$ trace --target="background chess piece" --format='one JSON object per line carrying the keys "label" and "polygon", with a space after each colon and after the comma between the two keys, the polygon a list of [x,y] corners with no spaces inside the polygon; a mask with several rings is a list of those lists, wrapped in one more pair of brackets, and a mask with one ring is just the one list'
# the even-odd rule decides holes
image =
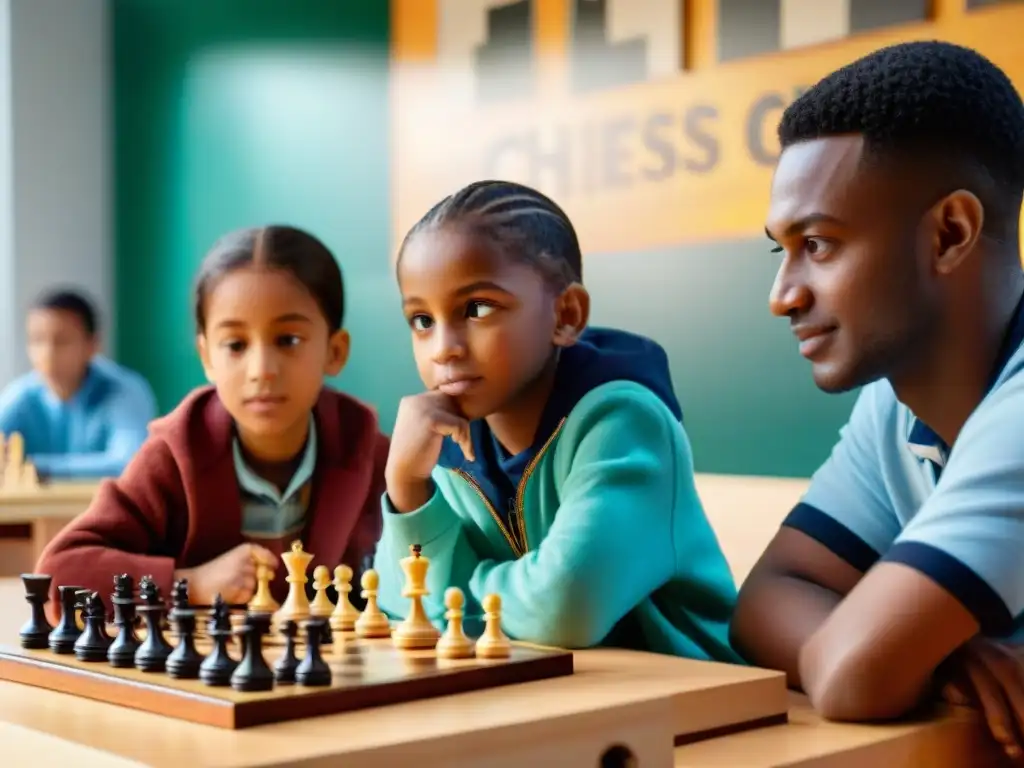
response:
{"label": "background chess piece", "polygon": [[352,589],[351,581],[353,576],[353,571],[348,565],[342,564],[335,567],[333,584],[337,592],[337,602],[330,618],[330,627],[336,632],[344,632],[353,630],[360,613],[350,601],[349,596]]}
{"label": "background chess piece", "polygon": [[481,602],[485,612],[485,628],[483,633],[476,643],[475,649],[476,657],[492,659],[507,658],[511,652],[511,644],[508,638],[503,632],[500,625],[501,613],[501,597],[496,594],[487,594]]}
{"label": "background chess piece", "polygon": [[285,620],[290,620],[298,622],[310,617],[310,605],[306,592],[305,586],[308,580],[305,572],[314,555],[304,552],[302,542],[297,540],[292,542],[290,551],[281,555],[281,559],[285,564],[287,571],[286,581],[289,585],[289,590],[284,603],[274,615],[274,624],[278,625]]}
{"label": "background chess piece", "polygon": [[310,605],[310,616],[317,618],[328,618],[332,613],[335,606],[330,600],[327,594],[327,588],[331,586],[330,571],[326,566],[320,565],[315,568],[313,574],[313,586],[316,591],[314,599]]}
{"label": "background chess piece", "polygon": [[380,609],[377,602],[377,592],[379,585],[379,577],[375,569],[368,569],[361,578],[362,596],[366,601],[366,607],[355,623],[354,628],[357,635],[366,638],[379,638],[388,637],[391,633],[390,623],[387,617]]}
{"label": "background chess piece", "polygon": [[464,632],[463,623],[465,598],[462,590],[457,587],[451,587],[446,590],[444,597],[444,602],[447,609],[445,616],[448,622],[445,631],[439,640],[436,647],[437,654],[439,658],[455,659],[472,657],[474,650],[474,645]]}
{"label": "background chess piece", "polygon": [[0,477],[0,488],[13,490],[34,488],[39,487],[38,474],[33,464],[25,459],[24,438],[20,433],[13,432],[4,440],[0,433]]}
{"label": "background chess piece", "polygon": [[421,556],[421,545],[415,544],[410,547],[411,554],[399,562],[407,579],[401,594],[411,600],[410,609],[405,619],[394,629],[392,636],[395,646],[402,649],[421,649],[434,647],[440,634],[436,627],[431,623],[423,608],[422,598],[430,593],[426,586],[426,581],[430,560]]}

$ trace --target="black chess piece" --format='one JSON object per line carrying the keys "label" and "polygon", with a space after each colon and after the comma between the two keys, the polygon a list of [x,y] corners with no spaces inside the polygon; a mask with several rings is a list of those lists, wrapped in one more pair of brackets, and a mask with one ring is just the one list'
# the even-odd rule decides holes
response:
{"label": "black chess piece", "polygon": [[187,610],[191,608],[189,597],[189,587],[187,578],[177,579],[173,584],[171,595],[171,608],[167,618],[173,623],[177,611],[182,610]]}
{"label": "black chess piece", "polygon": [[100,595],[96,592],[91,592],[85,601],[83,613],[84,630],[74,644],[74,652],[77,659],[86,662],[97,662],[106,661],[111,639],[106,631],[106,608]]}
{"label": "black chess piece", "polygon": [[232,634],[230,618],[230,610],[219,593],[213,603],[208,632],[213,642],[213,650],[200,665],[199,676],[203,683],[210,686],[224,686],[229,684],[232,675],[238,663],[231,658],[228,648],[228,642]]}
{"label": "black chess piece", "polygon": [[332,676],[330,668],[321,655],[320,648],[323,631],[322,624],[327,619],[309,619],[304,624],[306,635],[306,654],[295,670],[295,679],[298,684],[304,686],[326,686],[331,684]]}
{"label": "black chess piece", "polygon": [[200,666],[204,659],[195,647],[194,636],[196,628],[196,614],[194,610],[177,607],[175,611],[174,620],[175,630],[178,636],[178,643],[166,661],[166,670],[169,676],[178,679],[194,679],[199,677]]}
{"label": "black chess piece", "polygon": [[285,620],[278,631],[285,639],[285,645],[283,653],[274,666],[275,681],[280,684],[290,684],[295,682],[295,672],[299,662],[295,652],[295,640],[298,630],[296,623],[291,620]]}
{"label": "black chess piece", "polygon": [[49,636],[53,629],[45,614],[45,606],[49,600],[49,592],[52,581],[52,576],[45,574],[21,574],[21,578],[25,591],[25,598],[31,607],[30,617],[22,627],[20,633],[20,643],[23,648],[30,649],[47,649]]}
{"label": "black chess piece", "polygon": [[233,673],[230,682],[231,686],[238,691],[247,692],[271,690],[274,686],[275,676],[263,657],[263,638],[269,631],[271,623],[271,615],[264,613],[250,613],[246,618],[246,622],[240,631],[243,638],[243,657]]}
{"label": "black chess piece", "polygon": [[74,645],[82,632],[77,623],[76,611],[80,605],[79,593],[84,590],[80,586],[63,585],[58,587],[59,598],[61,605],[61,619],[48,638],[49,649],[56,654],[70,654],[74,652]]}
{"label": "black chess piece", "polygon": [[114,613],[114,623],[118,628],[118,633],[108,650],[107,657],[112,667],[129,668],[135,666],[135,655],[140,645],[135,629],[137,615],[134,592],[134,579],[128,574],[119,574],[114,577],[114,590],[111,596]]}
{"label": "black chess piece", "polygon": [[146,636],[136,651],[133,662],[136,668],[144,672],[163,672],[166,668],[166,659],[173,650],[164,637],[162,621],[165,613],[165,606],[160,594],[159,588],[150,576],[143,576],[139,583],[141,603],[136,609],[146,620]]}
{"label": "black chess piece", "polygon": [[320,643],[321,647],[326,646],[331,646],[333,643],[333,631],[328,620],[324,620],[322,630]]}

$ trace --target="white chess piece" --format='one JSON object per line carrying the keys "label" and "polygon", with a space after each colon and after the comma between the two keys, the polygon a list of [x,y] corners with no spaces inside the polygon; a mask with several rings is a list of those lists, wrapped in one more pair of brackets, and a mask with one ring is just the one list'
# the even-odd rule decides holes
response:
{"label": "white chess piece", "polygon": [[500,625],[501,613],[501,597],[496,594],[488,594],[483,598],[482,605],[485,611],[485,628],[483,633],[476,643],[475,651],[478,658],[507,658],[511,653],[511,644],[509,639],[503,632]]}
{"label": "white chess piece", "polygon": [[446,590],[444,598],[446,609],[447,627],[436,645],[436,651],[439,658],[455,659],[472,657],[474,650],[473,642],[465,635],[463,625],[465,597],[461,589],[457,587],[451,587]]}

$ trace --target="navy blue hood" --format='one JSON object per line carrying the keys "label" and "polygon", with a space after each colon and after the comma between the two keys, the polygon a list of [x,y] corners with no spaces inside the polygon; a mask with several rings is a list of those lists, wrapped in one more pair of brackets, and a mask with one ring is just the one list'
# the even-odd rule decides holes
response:
{"label": "navy blue hood", "polygon": [[631,381],[645,386],[661,399],[677,418],[682,420],[682,411],[673,389],[667,355],[662,347],[650,339],[621,330],[591,327],[587,329],[576,344],[562,350],[550,398],[543,412],[532,446],[516,456],[509,456],[493,437],[485,421],[481,418],[470,424],[476,462],[467,461],[458,445],[448,437],[443,442],[439,466],[468,473],[491,502],[498,513],[507,518],[515,499],[517,485],[524,469],[543,446],[559,424],[590,391],[611,381]]}

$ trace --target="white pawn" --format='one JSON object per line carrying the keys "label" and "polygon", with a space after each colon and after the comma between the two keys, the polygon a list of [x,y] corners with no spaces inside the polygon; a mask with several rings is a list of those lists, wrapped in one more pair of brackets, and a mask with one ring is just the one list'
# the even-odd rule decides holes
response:
{"label": "white pawn", "polygon": [[465,601],[464,594],[458,587],[451,587],[446,590],[444,597],[444,602],[447,609],[445,616],[448,621],[446,629],[437,644],[436,649],[439,658],[454,659],[467,658],[473,656],[473,642],[464,634],[463,623],[463,609]]}
{"label": "white pawn", "polygon": [[500,625],[501,617],[501,597],[496,594],[487,594],[481,602],[485,612],[485,628],[475,647],[477,657],[493,659],[510,657],[511,652],[511,644],[509,639],[503,632]]}
{"label": "white pawn", "polygon": [[377,638],[388,637],[392,634],[388,618],[380,609],[377,602],[379,579],[377,572],[373,569],[369,569],[361,576],[362,596],[366,601],[366,607],[353,626],[358,636],[366,638]]}
{"label": "white pawn", "polygon": [[351,602],[349,596],[352,589],[351,581],[353,576],[353,571],[348,565],[342,564],[336,567],[334,571],[334,584],[338,597],[337,602],[330,618],[330,627],[337,632],[353,631],[356,620],[359,618],[360,613]]}

